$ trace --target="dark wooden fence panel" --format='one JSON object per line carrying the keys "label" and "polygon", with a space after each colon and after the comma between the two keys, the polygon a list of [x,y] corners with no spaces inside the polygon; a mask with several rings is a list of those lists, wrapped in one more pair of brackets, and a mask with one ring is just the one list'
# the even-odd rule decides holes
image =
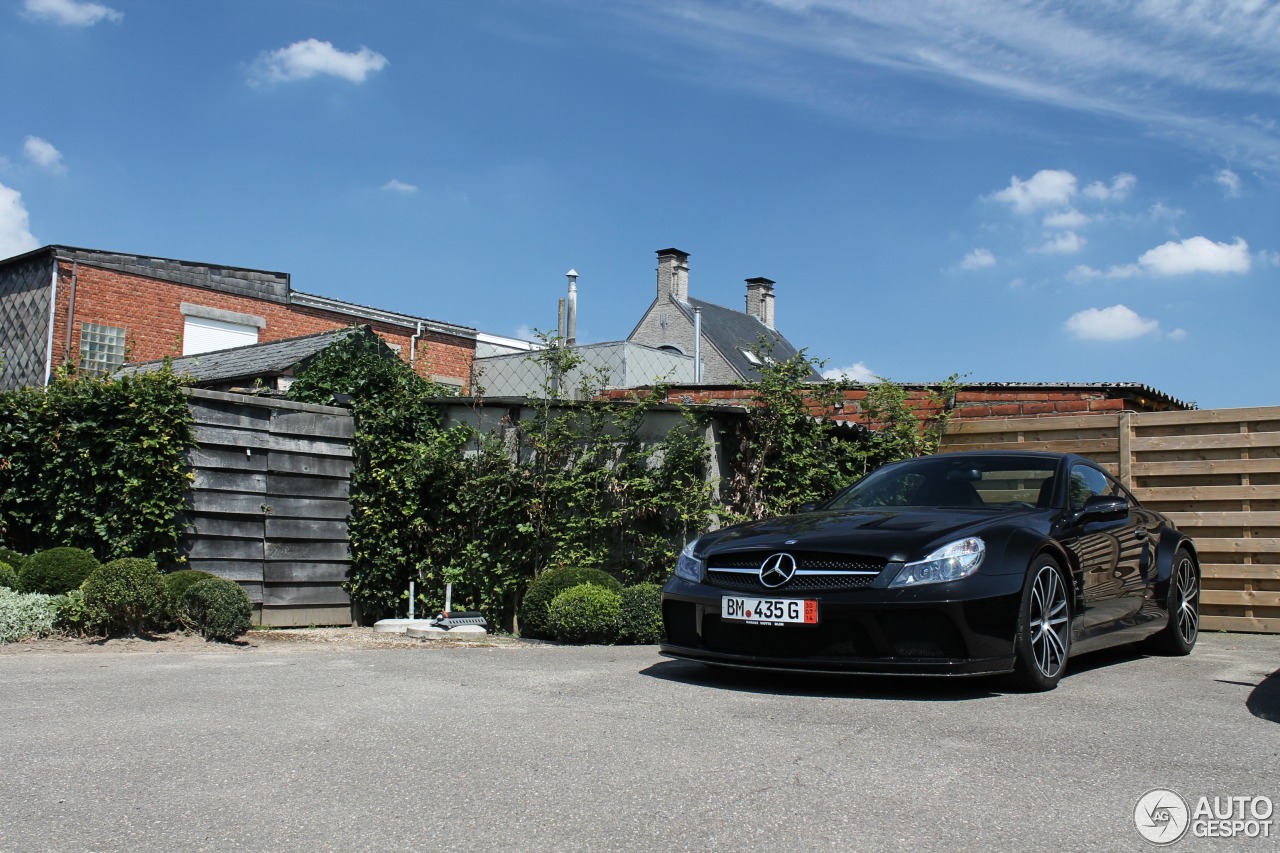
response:
{"label": "dark wooden fence panel", "polygon": [[189,394],[198,449],[189,454],[194,476],[183,547],[191,566],[241,583],[255,604],[255,622],[266,625],[351,624],[351,601],[342,586],[350,567],[348,528],[353,422],[346,410],[194,389]]}

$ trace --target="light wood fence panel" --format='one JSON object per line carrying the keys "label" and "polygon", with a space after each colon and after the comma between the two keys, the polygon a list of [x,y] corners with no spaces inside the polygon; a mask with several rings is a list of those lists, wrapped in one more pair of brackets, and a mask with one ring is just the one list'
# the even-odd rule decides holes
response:
{"label": "light wood fence panel", "polygon": [[1280,633],[1280,407],[1133,414],[1130,418],[1132,465],[1130,485],[1138,499],[1172,519],[1195,540],[1202,566],[1202,625],[1208,629]]}
{"label": "light wood fence panel", "polygon": [[1280,407],[1173,412],[1033,417],[952,422],[944,436],[942,452],[978,449],[1036,449],[1078,453],[1099,462],[1129,487],[1143,504],[1166,514],[1195,540],[1202,566],[1202,624],[1204,629],[1280,633]]}

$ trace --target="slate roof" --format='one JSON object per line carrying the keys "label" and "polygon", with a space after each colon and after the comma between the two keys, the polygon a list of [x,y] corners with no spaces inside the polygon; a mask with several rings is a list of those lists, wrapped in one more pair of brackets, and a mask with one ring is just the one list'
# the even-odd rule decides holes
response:
{"label": "slate roof", "polygon": [[[364,334],[381,341],[367,326],[355,326],[303,336],[184,356],[171,360],[173,372],[181,376],[189,376],[198,386],[280,376],[290,373],[294,367],[307,362],[320,352],[351,334]],[[163,367],[164,359],[123,366],[115,375],[127,375],[157,371]]]}
{"label": "slate roof", "polygon": [[[753,364],[746,354],[760,348],[762,339],[772,348],[768,354],[776,361],[785,361],[794,357],[798,351],[786,338],[777,331],[766,326],[754,316],[690,296],[687,303],[671,300],[693,322],[694,309],[701,309],[703,338],[713,346],[743,379],[754,381],[760,379],[761,373],[758,365]],[[821,375],[811,371],[810,380],[821,380]]]}

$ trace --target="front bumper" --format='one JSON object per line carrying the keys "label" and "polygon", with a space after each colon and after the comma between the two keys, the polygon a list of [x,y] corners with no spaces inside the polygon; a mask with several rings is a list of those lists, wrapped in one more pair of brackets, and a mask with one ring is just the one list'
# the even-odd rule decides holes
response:
{"label": "front bumper", "polygon": [[1014,664],[1014,642],[1024,577],[1020,574],[987,576],[980,573],[961,581],[910,589],[865,589],[836,592],[777,592],[773,597],[818,599],[818,625],[753,625],[721,621],[721,596],[741,593],[674,577],[664,587],[662,604],[665,638],[659,649],[664,656],[726,666],[827,673],[944,675],[963,676],[1010,672]]}

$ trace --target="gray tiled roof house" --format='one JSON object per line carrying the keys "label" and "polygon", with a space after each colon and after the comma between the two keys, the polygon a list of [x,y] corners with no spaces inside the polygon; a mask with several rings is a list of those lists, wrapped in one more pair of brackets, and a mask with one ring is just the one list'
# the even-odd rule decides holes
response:
{"label": "gray tiled roof house", "polygon": [[[657,292],[654,300],[626,340],[693,357],[695,349],[694,332],[696,315],[701,314],[701,344],[699,348],[702,362],[701,384],[726,384],[760,379],[761,355],[780,361],[794,357],[798,351],[774,326],[774,281],[761,277],[746,279],[746,311],[739,311],[689,296],[688,253],[672,248],[658,250]],[[822,379],[817,373],[811,373],[811,380]]]}

